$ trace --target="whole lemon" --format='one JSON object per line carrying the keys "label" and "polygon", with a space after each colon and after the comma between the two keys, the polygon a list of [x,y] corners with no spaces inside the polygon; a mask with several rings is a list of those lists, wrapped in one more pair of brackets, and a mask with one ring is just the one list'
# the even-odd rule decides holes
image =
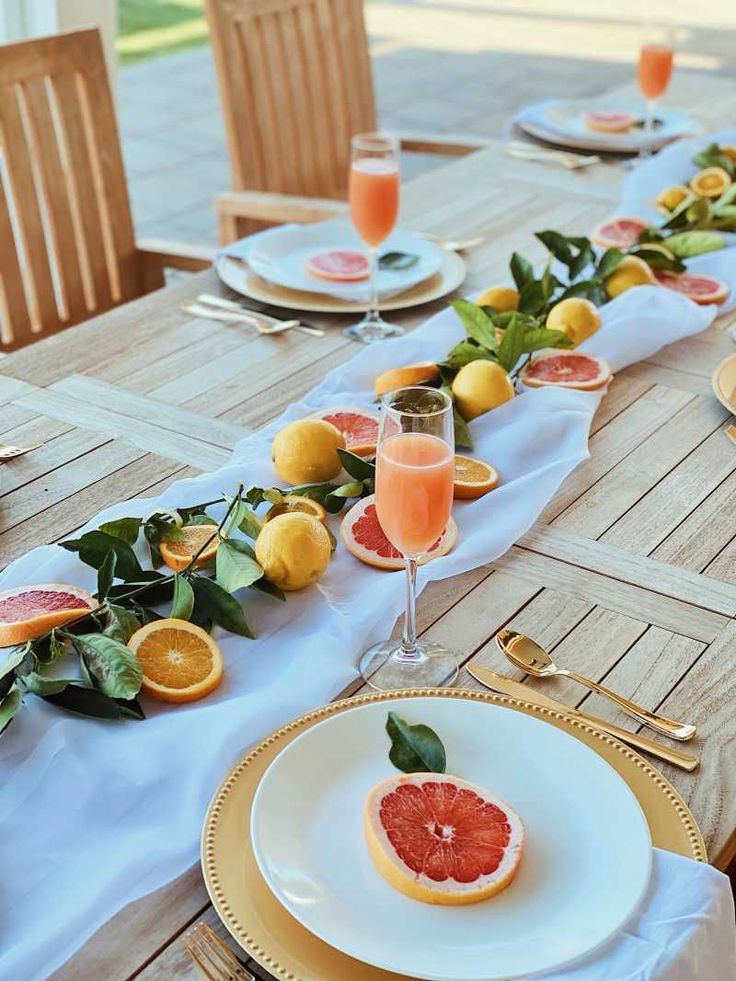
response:
{"label": "whole lemon", "polygon": [[667,211],[674,211],[691,193],[688,188],[683,185],[674,185],[663,190],[656,198],[656,204]]}
{"label": "whole lemon", "polygon": [[601,318],[598,310],[590,300],[580,297],[569,297],[554,305],[547,316],[545,325],[548,329],[562,331],[576,346],[598,331],[601,325]]}
{"label": "whole lemon", "polygon": [[477,305],[482,306],[486,305],[491,306],[498,312],[508,312],[517,310],[519,301],[519,293],[516,289],[506,286],[494,286],[485,291],[474,301]]}
{"label": "whole lemon", "polygon": [[484,413],[493,409],[513,398],[515,394],[514,387],[509,375],[497,362],[488,360],[475,360],[462,367],[454,378],[451,386],[457,409],[465,420],[469,421]]}
{"label": "whole lemon", "polygon": [[331,540],[325,527],[316,517],[300,512],[292,512],[276,516],[265,523],[256,540],[255,555],[269,581],[284,591],[295,591],[306,587],[318,580],[328,566],[331,555]]}
{"label": "whole lemon", "polygon": [[306,419],[291,422],[275,435],[272,445],[272,458],[275,471],[283,480],[292,485],[327,481],[337,476],[341,469],[342,465],[337,452],[338,448],[345,448],[345,439],[341,432],[329,422],[317,419]]}
{"label": "whole lemon", "polygon": [[637,256],[625,256],[616,268],[605,280],[604,284],[606,292],[611,299],[633,287],[641,285],[654,284],[656,279],[649,265]]}

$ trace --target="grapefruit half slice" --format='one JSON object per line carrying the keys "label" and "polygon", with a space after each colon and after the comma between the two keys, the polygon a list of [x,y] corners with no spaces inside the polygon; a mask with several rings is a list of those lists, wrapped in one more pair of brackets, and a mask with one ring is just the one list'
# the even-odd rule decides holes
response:
{"label": "grapefruit half slice", "polygon": [[43,584],[18,587],[0,593],[0,647],[19,645],[43,635],[53,628],[62,626],[89,610],[96,608],[98,604],[90,593],[79,587],[61,584]]}
{"label": "grapefruit half slice", "polygon": [[622,111],[586,111],[582,113],[585,124],[591,130],[609,133],[627,132],[636,121],[635,117],[630,113]]}
{"label": "grapefruit half slice", "polygon": [[492,796],[483,788],[453,776],[433,773],[415,773],[389,778],[373,789],[367,798],[364,814],[364,826],[369,852],[378,870],[392,886],[413,899],[438,905],[466,905],[484,900],[505,889],[512,881],[520,863],[524,841],[524,828],[521,819],[508,804]]}
{"label": "grapefruit half slice", "polygon": [[[375,505],[375,495],[370,495],[356,502],[342,521],[341,536],[346,548],[359,560],[380,569],[389,570],[403,569],[405,565],[402,555],[389,541],[379,523]],[[458,530],[454,519],[450,517],[447,528],[426,554],[420,557],[419,564],[423,564],[431,559],[448,553],[457,541]]]}
{"label": "grapefruit half slice", "polygon": [[319,418],[332,424],[344,435],[346,449],[355,454],[364,457],[375,455],[379,428],[379,420],[377,415],[366,411],[349,408],[326,409],[314,414],[314,418]]}
{"label": "grapefruit half slice", "polygon": [[351,282],[364,280],[368,277],[370,270],[369,262],[366,256],[360,252],[349,250],[331,250],[312,255],[306,262],[306,269],[309,274],[325,280],[343,282]]}
{"label": "grapefruit half slice", "polygon": [[659,284],[675,291],[682,293],[699,305],[719,304],[725,301],[731,291],[727,284],[711,276],[686,273],[675,273],[663,270],[655,270],[655,276]]}
{"label": "grapefruit half slice", "polygon": [[594,390],[605,386],[612,377],[611,369],[606,362],[601,359],[583,352],[572,351],[563,353],[553,351],[536,357],[522,376],[523,383],[530,387],[540,387],[549,385],[580,390]]}
{"label": "grapefruit half slice", "polygon": [[590,236],[591,241],[602,248],[618,248],[625,249],[638,243],[639,235],[649,227],[650,223],[642,218],[634,216],[623,216],[610,218],[598,225],[593,231]]}

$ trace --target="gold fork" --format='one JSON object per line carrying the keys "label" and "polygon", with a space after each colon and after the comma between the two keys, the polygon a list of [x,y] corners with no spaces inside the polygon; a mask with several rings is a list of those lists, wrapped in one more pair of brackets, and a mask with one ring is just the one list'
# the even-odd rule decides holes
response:
{"label": "gold fork", "polygon": [[183,944],[187,952],[205,977],[211,981],[256,981],[255,976],[242,965],[229,946],[225,944],[207,923],[198,923],[183,937]]}
{"label": "gold fork", "polygon": [[25,447],[20,447],[12,445],[0,443],[0,461],[12,459],[26,454],[40,448],[41,444],[37,444]]}

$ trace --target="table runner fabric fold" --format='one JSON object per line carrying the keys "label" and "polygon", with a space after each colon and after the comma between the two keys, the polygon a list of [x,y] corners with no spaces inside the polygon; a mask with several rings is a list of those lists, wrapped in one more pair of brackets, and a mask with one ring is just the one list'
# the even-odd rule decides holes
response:
{"label": "table runner fabric fold", "polygon": [[[355,676],[359,652],[388,634],[402,609],[404,593],[400,575],[379,572],[356,561],[345,549],[338,549],[326,575],[316,586],[281,603],[250,592],[246,600],[247,618],[259,636],[254,640],[219,634],[227,669],[223,685],[206,700],[173,709],[146,702],[147,721],[115,725],[75,719],[31,697],[0,741],[0,822],[6,847],[17,844],[16,854],[6,854],[0,888],[0,977],[31,979],[47,977],[123,906],[174,879],[197,861],[200,831],[207,804],[226,771],[249,747],[286,721],[334,698]],[[496,560],[529,529],[569,473],[587,457],[590,424],[603,393],[547,389],[529,391],[473,423],[476,455],[495,464],[503,483],[488,496],[454,509],[461,536],[454,551],[420,569],[419,587]],[[463,334],[454,312],[448,308],[408,336],[363,349],[281,417],[237,444],[231,462],[220,470],[176,483],[158,497],[119,503],[92,519],[83,531],[122,515],[145,515],[157,508],[191,505],[233,491],[238,484],[269,486],[277,481],[270,462],[270,438],[284,422],[331,405],[371,406],[373,377],[381,370],[415,360],[440,359]],[[615,371],[649,356],[665,344],[706,329],[716,314],[715,307],[699,308],[678,294],[645,286],[627,293],[602,308],[603,329],[583,347],[607,358]],[[0,575],[0,588],[39,582],[70,582],[95,590],[95,573],[58,546],[41,546],[13,563]],[[736,283],[736,250],[732,250],[730,282]]]}

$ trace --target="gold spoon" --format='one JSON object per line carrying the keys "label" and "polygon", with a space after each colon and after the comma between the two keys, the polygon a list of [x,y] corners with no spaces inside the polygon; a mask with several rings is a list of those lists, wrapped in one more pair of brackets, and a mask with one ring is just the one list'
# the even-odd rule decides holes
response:
{"label": "gold spoon", "polygon": [[642,723],[671,738],[684,741],[692,738],[696,731],[695,726],[682,723],[646,710],[613,691],[575,672],[556,666],[547,651],[528,636],[503,628],[496,635],[496,643],[503,654],[518,668],[536,677],[545,678],[557,675],[571,678],[596,693],[607,697],[628,714]]}

